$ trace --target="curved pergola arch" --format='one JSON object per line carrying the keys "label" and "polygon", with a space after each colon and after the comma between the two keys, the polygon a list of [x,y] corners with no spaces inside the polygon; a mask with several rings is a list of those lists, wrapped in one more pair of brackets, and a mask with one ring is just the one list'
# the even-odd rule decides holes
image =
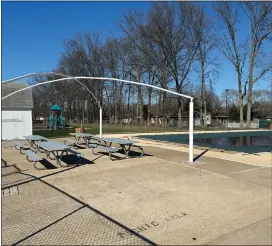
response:
{"label": "curved pergola arch", "polygon": [[32,73],[21,76],[11,79],[1,82],[4,83],[10,83],[15,81],[21,79],[33,76],[39,76],[52,75],[50,74],[61,76],[67,78],[73,79],[74,80],[84,87],[92,96],[95,100],[99,106],[100,121],[99,134],[101,139],[102,135],[102,106],[101,104],[95,96],[88,88],[87,86],[83,84],[80,80],[77,79],[72,76],[61,73],[55,72],[41,72],[37,73]]}
{"label": "curved pergola arch", "polygon": [[95,96],[88,88],[87,86],[86,86],[80,81],[76,78],[70,75],[62,74],[64,73],[50,72],[42,72],[38,73],[32,73],[18,77],[8,80],[1,82],[3,83],[7,83],[15,81],[19,79],[20,79],[33,76],[37,76],[52,75],[50,74],[61,76],[63,77],[72,79],[76,81],[84,87],[93,97],[99,106],[101,107],[101,105],[100,103]]}
{"label": "curved pergola arch", "polygon": [[[80,76],[72,77],[70,76],[69,78],[65,78],[48,81],[43,82],[23,88],[9,94],[2,98],[1,100],[3,100],[15,94],[28,89],[45,84],[47,84],[73,79],[86,79],[110,81],[117,81],[125,83],[132,84],[149,87],[162,91],[168,92],[168,93],[172,94],[189,99],[190,99],[190,104],[189,109],[190,107],[189,120],[189,162],[193,163],[193,128],[194,124],[193,117],[194,106],[193,97],[179,93],[162,88],[153,85],[141,83],[139,82],[131,81],[120,79],[104,77],[92,77]],[[102,118],[100,118],[100,128],[102,125]],[[23,76],[16,78],[23,78]],[[17,79],[13,79],[13,81],[15,80]]]}

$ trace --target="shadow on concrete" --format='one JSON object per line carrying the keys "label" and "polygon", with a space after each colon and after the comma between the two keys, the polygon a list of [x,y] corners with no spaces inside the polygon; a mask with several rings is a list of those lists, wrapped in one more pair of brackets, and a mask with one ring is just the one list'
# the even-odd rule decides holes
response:
{"label": "shadow on concrete", "polygon": [[67,154],[69,155],[64,155],[61,160],[66,164],[68,165],[66,166],[73,165],[78,165],[78,163],[81,165],[90,164],[94,164],[94,162],[87,159],[83,157],[80,158],[80,164],[79,162],[79,158],[76,156],[72,154]]}
{"label": "shadow on concrete", "polygon": [[18,172],[22,171],[14,164],[10,165],[7,165],[7,163],[5,160],[5,164],[6,165],[2,166],[2,176],[8,172],[7,170],[12,169],[17,172]]}
{"label": "shadow on concrete", "polygon": [[105,155],[103,154],[99,155],[99,156],[92,160],[93,162],[103,157]]}
{"label": "shadow on concrete", "polygon": [[136,158],[143,157],[144,158],[146,156],[153,156],[153,155],[145,153],[143,154],[145,155],[141,156],[142,153],[137,151],[130,150],[130,157],[132,158]]}
{"label": "shadow on concrete", "polygon": [[13,173],[9,175],[2,175],[1,180],[1,190],[8,189],[9,189],[18,185],[22,184],[27,183],[34,180],[33,178],[29,178],[29,176],[24,175],[19,172]]}
{"label": "shadow on concrete", "polygon": [[195,157],[194,157],[193,161],[196,161],[197,160],[206,153],[207,153],[209,149],[207,149],[201,153]]}
{"label": "shadow on concrete", "polygon": [[[5,176],[12,175],[12,174],[20,172],[20,170],[14,165],[10,166],[8,166],[4,168],[2,168],[2,172],[1,176],[3,177]],[[24,171],[26,171],[25,169]]]}
{"label": "shadow on concrete", "polygon": [[[111,155],[114,159],[111,160],[113,161],[117,161],[126,160],[124,151],[121,149],[116,153],[111,154]],[[152,156],[154,155],[144,153],[143,157],[142,154],[143,153],[136,151],[130,150],[129,155],[129,159],[134,158],[144,158],[146,156]],[[97,151],[97,154],[101,156],[98,157],[100,158],[104,156],[108,156],[109,158],[109,154],[107,152],[103,152],[101,149],[101,151]],[[117,153],[122,155],[123,156],[118,156],[116,155]],[[99,159],[97,158],[93,160]]]}
{"label": "shadow on concrete", "polygon": [[7,167],[7,162],[3,159],[1,157],[1,167]]}
{"label": "shadow on concrete", "polygon": [[[118,245],[154,245],[156,244],[143,236],[138,234],[129,228],[98,210],[62,190],[43,180],[44,177],[38,177],[25,173],[20,173],[21,176],[31,178],[32,182],[17,184],[16,190],[21,191],[16,194],[8,194],[2,197],[2,243],[5,245],[15,245],[20,244],[33,245],[37,244],[42,245],[55,245],[59,244],[66,245],[68,244],[73,245],[109,245],[113,244]],[[18,224],[17,218],[21,218]]]}
{"label": "shadow on concrete", "polygon": [[42,159],[40,162],[40,165],[41,163],[44,167],[44,169],[49,169],[47,170],[53,169],[57,169],[57,167],[47,160],[46,159]]}
{"label": "shadow on concrete", "polygon": [[[72,154],[68,154],[70,155],[64,155],[61,159],[62,162],[66,164],[66,165],[62,167],[68,166],[66,167],[73,166],[78,166],[88,164],[94,164],[94,162],[82,157],[80,159],[76,156]],[[45,167],[40,169],[42,170],[46,170],[57,169],[59,168],[55,165],[54,165],[46,159],[42,159],[39,163],[43,165],[41,166]],[[61,156],[57,156],[58,159]],[[53,161],[55,161],[54,159]]]}
{"label": "shadow on concrete", "polygon": [[[2,190],[4,185],[5,186],[4,189],[9,188],[11,188],[15,186],[20,185],[34,181],[36,179],[30,178],[18,178],[14,175],[9,177],[9,180],[7,179],[8,177],[2,177]],[[49,162],[54,168],[52,169],[58,170],[58,171],[48,174],[39,177],[41,178],[45,178],[47,177],[56,175],[60,173],[66,172],[72,169],[80,167],[81,166],[73,166],[63,169],[57,168],[54,166]],[[21,172],[17,172],[17,174],[23,175],[27,175]],[[13,177],[12,181],[10,181],[10,177]]]}

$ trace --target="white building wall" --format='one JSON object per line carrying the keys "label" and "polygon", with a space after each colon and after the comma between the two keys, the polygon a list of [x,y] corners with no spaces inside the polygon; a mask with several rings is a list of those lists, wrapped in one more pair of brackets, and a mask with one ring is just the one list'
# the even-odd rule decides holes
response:
{"label": "white building wall", "polygon": [[11,140],[16,138],[23,139],[23,136],[30,135],[32,135],[32,112],[29,108],[24,110],[2,110],[2,134],[1,139],[4,140]]}

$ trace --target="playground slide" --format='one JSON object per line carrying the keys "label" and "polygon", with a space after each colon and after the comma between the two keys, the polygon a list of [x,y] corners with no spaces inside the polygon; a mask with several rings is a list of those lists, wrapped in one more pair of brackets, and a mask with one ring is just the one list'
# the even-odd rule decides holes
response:
{"label": "playground slide", "polygon": [[[60,116],[58,117],[57,118],[57,127],[61,127],[59,126],[64,127],[65,125],[65,118],[61,116]],[[55,119],[51,116],[49,117],[49,121],[51,128],[54,127],[55,123]]]}
{"label": "playground slide", "polygon": [[65,118],[63,116],[59,116],[59,119],[58,120],[60,125],[64,127],[65,125]]}

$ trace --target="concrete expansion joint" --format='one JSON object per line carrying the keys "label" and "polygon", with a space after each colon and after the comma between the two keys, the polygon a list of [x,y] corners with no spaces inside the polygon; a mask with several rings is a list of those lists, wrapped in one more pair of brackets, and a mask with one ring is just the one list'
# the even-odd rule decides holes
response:
{"label": "concrete expansion joint", "polygon": [[243,170],[232,172],[226,174],[230,175],[228,174],[234,174],[244,172],[256,170],[261,169],[267,168],[263,166],[259,166],[261,167],[257,167],[244,170]]}

